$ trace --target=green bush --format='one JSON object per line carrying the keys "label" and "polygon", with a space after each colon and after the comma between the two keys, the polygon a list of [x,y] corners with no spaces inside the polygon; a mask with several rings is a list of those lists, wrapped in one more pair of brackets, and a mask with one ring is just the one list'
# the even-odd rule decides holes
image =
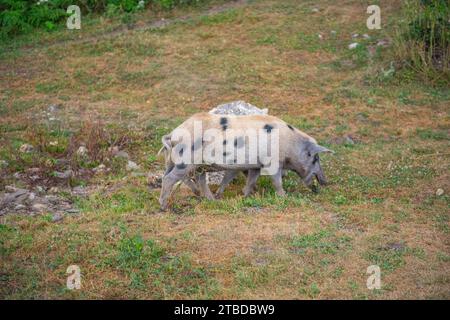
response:
{"label": "green bush", "polygon": [[26,0],[0,0],[0,38],[7,38],[24,33],[29,32],[35,28],[42,28],[50,31],[54,29],[59,25],[63,25],[67,16],[66,10],[69,5],[77,5],[80,7],[82,14],[104,14],[109,17],[123,13],[132,13],[143,9],[147,6],[151,6],[155,9],[167,10],[182,5],[192,5],[200,2],[203,0],[38,0],[34,1]]}
{"label": "green bush", "polygon": [[449,82],[450,40],[450,6],[448,0],[410,0],[405,2],[404,13],[406,18],[401,20],[396,37],[396,52],[398,57],[406,66],[425,78],[432,81]]}

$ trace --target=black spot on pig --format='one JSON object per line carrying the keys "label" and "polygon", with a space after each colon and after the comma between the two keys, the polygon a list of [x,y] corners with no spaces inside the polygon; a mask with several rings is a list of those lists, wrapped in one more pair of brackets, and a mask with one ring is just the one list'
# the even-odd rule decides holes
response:
{"label": "black spot on pig", "polygon": [[227,130],[228,126],[228,119],[225,117],[221,117],[220,120],[220,124],[223,130],[223,131]]}
{"label": "black spot on pig", "polygon": [[290,130],[294,131],[294,128],[290,125],[289,124],[287,125]]}
{"label": "black spot on pig", "polygon": [[264,131],[265,129],[267,133],[270,133],[274,127],[272,125],[268,124],[267,124],[263,127]]}

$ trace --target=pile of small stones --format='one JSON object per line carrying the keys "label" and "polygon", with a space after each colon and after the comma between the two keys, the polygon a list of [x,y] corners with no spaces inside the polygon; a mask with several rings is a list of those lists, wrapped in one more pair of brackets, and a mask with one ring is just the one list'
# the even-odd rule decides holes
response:
{"label": "pile of small stones", "polygon": [[[212,114],[231,115],[258,115],[256,114],[264,115],[268,114],[268,108],[262,109],[250,104],[243,101],[234,101],[219,105],[210,111],[208,112]],[[211,185],[219,185],[222,180],[224,175],[224,171],[219,171],[215,172],[207,172],[207,183]]]}
{"label": "pile of small stones", "polygon": [[0,216],[7,214],[23,214],[30,215],[43,214],[47,213],[52,214],[52,220],[55,222],[63,219],[65,214],[75,214],[80,213],[78,209],[74,208],[70,201],[55,194],[45,194],[42,189],[30,190],[19,188],[12,186],[6,186],[4,194],[0,193]]}

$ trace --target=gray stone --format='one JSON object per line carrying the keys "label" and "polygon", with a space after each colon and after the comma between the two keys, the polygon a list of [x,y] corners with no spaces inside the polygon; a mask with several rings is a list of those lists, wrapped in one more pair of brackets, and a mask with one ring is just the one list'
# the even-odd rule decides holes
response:
{"label": "gray stone", "polygon": [[84,157],[88,155],[88,151],[86,147],[84,146],[80,146],[77,151],[76,154],[81,157]]}
{"label": "gray stone", "polygon": [[64,172],[60,172],[56,171],[54,172],[54,176],[61,179],[66,179],[70,178],[73,174],[73,171],[69,169],[70,170],[65,170]]}
{"label": "gray stone", "polygon": [[119,151],[113,156],[117,158],[129,159],[129,156],[127,152],[123,151]]}
{"label": "gray stone", "polygon": [[105,171],[106,170],[106,166],[104,164],[100,164],[100,165],[94,168],[93,171],[96,173],[101,173]]}
{"label": "gray stone", "polygon": [[34,147],[32,145],[28,144],[24,144],[20,146],[19,151],[22,153],[31,153],[34,149]]}
{"label": "gray stone", "polygon": [[58,213],[53,214],[52,218],[52,222],[56,222],[61,221],[64,217],[64,215],[63,214],[58,212]]}
{"label": "gray stone", "polygon": [[139,165],[138,165],[134,162],[130,160],[129,160],[126,166],[126,170],[128,171],[132,171],[137,170],[139,169]]}
{"label": "gray stone", "polygon": [[214,114],[220,114],[241,115],[263,114],[268,114],[268,109],[260,109],[257,107],[243,101],[235,101],[223,104],[222,104],[208,112]]}
{"label": "gray stone", "polygon": [[42,212],[48,209],[47,205],[46,205],[42,203],[36,203],[34,204],[33,204],[31,208],[35,211]]}

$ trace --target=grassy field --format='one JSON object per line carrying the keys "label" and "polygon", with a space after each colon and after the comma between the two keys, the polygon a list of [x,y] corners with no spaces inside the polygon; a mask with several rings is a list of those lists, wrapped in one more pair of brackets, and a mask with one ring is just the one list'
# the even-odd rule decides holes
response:
{"label": "grassy field", "polygon": [[[391,46],[377,46],[378,41],[391,38],[400,7],[399,1],[378,1],[382,11],[382,30],[366,30],[367,3],[355,0],[335,1],[256,0],[225,3],[214,2],[202,7],[172,11],[165,27],[150,23],[157,17],[148,12],[137,16],[131,28],[118,29],[108,20],[88,20],[81,31],[60,31],[39,36],[39,41],[23,37],[0,47],[0,159],[9,163],[1,168],[0,190],[9,185],[31,188],[40,183],[46,190],[57,185],[59,196],[68,198],[80,211],[54,223],[50,213],[31,215],[7,214],[0,217],[0,297],[4,299],[65,298],[214,299],[352,299],[450,299],[450,181],[449,171],[450,113],[450,88],[429,85],[405,70],[393,71]],[[111,157],[107,148],[114,146],[126,151],[144,172],[162,172],[164,162],[156,156],[162,136],[195,112],[206,111],[220,103],[243,99],[293,124],[336,152],[321,161],[331,184],[314,195],[291,174],[283,182],[289,196],[277,198],[268,179],[261,178],[256,196],[242,198],[243,176],[227,189],[223,200],[209,201],[195,197],[188,189],[182,186],[174,196],[171,212],[159,212],[159,188],[148,188],[148,177],[125,170],[125,161]],[[79,265],[82,275],[82,290],[66,289],[67,266]],[[367,267],[375,264],[381,266],[381,290],[367,290]],[[81,173],[65,182],[52,178],[52,171],[64,169],[62,163]],[[38,167],[47,179],[35,182],[13,176]],[[75,152],[82,142],[88,147],[88,159],[80,159]],[[79,185],[90,191],[87,196],[74,196],[70,191]],[[22,153],[18,150],[24,142],[36,147],[34,153]],[[111,170],[95,174],[91,170],[102,163]],[[355,50],[347,49],[352,41],[360,44]],[[53,104],[57,111],[48,111]]]}

